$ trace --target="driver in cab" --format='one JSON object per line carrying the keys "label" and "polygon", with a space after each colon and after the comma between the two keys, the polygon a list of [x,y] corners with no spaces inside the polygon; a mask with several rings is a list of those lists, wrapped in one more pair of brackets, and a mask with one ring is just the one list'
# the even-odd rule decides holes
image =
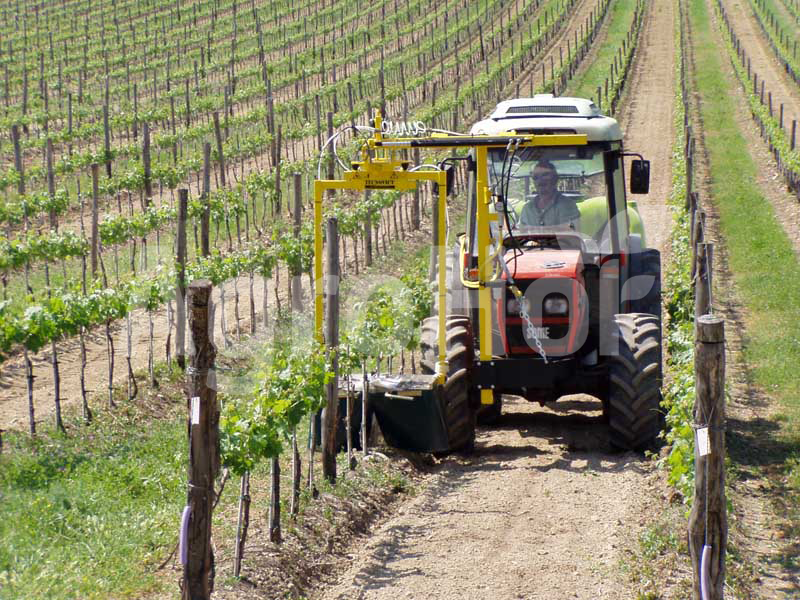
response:
{"label": "driver in cab", "polygon": [[520,216],[520,225],[539,227],[543,226],[568,225],[576,230],[580,214],[575,199],[564,195],[557,188],[558,174],[553,164],[546,160],[542,160],[537,163],[532,171],[532,176],[537,192],[523,206]]}

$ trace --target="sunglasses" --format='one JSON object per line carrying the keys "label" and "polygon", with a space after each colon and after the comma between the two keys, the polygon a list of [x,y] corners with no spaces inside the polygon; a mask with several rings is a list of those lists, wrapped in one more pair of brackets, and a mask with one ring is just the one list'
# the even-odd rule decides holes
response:
{"label": "sunglasses", "polygon": [[551,173],[547,173],[545,174],[533,175],[533,181],[536,182],[554,181],[558,178],[555,174]]}

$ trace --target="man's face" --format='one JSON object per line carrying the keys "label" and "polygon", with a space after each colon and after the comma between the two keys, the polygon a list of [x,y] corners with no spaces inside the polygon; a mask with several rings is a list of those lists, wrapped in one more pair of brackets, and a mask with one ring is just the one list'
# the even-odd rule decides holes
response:
{"label": "man's face", "polygon": [[556,191],[557,183],[557,175],[555,171],[551,169],[539,167],[536,167],[533,172],[533,178],[536,189],[541,195],[551,195]]}

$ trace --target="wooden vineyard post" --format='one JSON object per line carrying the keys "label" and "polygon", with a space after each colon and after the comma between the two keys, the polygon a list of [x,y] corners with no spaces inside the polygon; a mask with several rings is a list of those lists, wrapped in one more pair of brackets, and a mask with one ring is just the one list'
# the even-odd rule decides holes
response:
{"label": "wooden vineyard post", "polygon": [[247,534],[249,526],[250,499],[250,473],[246,472],[241,476],[240,491],[240,498],[239,502],[237,532],[235,543],[234,568],[234,577],[240,577],[241,566]]}
{"label": "wooden vineyard post", "polygon": [[202,256],[206,257],[210,256],[210,184],[211,162],[211,146],[209,142],[205,142],[203,149],[204,160],[202,198],[203,210],[201,218],[201,252]]}
{"label": "wooden vineyard post", "polygon": [[[368,209],[366,217],[366,222],[364,230],[365,258],[365,266],[370,267],[373,261],[372,227],[372,213],[371,209]],[[365,190],[365,201],[368,207],[370,205],[372,190]]]}
{"label": "wooden vineyard post", "polygon": [[211,522],[214,495],[213,485],[219,463],[218,428],[219,417],[215,390],[207,384],[213,376],[216,351],[209,337],[209,314],[212,285],[208,280],[197,280],[188,286],[187,304],[189,311],[189,325],[190,339],[187,378],[189,416],[188,421],[189,457],[187,502],[188,522],[182,540],[185,552],[182,598],[186,600],[209,600],[213,587],[212,575]]}
{"label": "wooden vineyard post", "polygon": [[91,272],[93,280],[96,277],[98,264],[99,240],[98,220],[99,218],[99,166],[96,162],[91,165],[92,183],[92,200],[91,235]]}
{"label": "wooden vineyard post", "polygon": [[725,440],[724,432],[725,420],[725,373],[724,320],[714,315],[702,315],[697,320],[697,333],[695,345],[695,361],[696,395],[694,417],[696,432],[695,455],[695,495],[689,521],[689,541],[693,570],[693,599],[721,600],[723,596],[725,576],[725,557],[728,531],[724,480]]}
{"label": "wooden vineyard post", "polygon": [[290,514],[293,518],[298,514],[299,510],[300,488],[300,484],[302,476],[302,468],[300,455],[298,447],[296,431],[293,429],[291,438],[292,446],[292,492],[290,504]]}
{"label": "wooden vineyard post", "polygon": [[[299,240],[301,232],[302,218],[302,175],[296,172],[293,176],[293,185],[294,191],[293,196],[293,234],[295,238]],[[299,313],[303,311],[302,276],[299,272],[291,275],[290,289],[291,295],[291,303],[293,312]]]}
{"label": "wooden vineyard post", "polygon": [[271,466],[270,473],[270,496],[269,519],[269,537],[271,542],[276,543],[282,543],[280,516],[281,509],[280,504],[280,463],[278,457],[272,457],[270,461]]}
{"label": "wooden vineyard post", "polygon": [[[413,194],[412,210],[411,221],[413,230],[416,231],[420,229],[420,196],[419,183],[415,188]],[[419,148],[414,148],[413,155],[414,164],[419,165],[421,161],[420,152]]]}
{"label": "wooden vineyard post", "polygon": [[[333,151],[335,147],[332,145],[328,159],[327,176],[329,180],[333,180],[335,177],[335,167],[336,159]],[[326,115],[327,135],[326,143],[332,139],[334,131],[333,126],[333,112],[328,111]],[[329,190],[329,197],[333,198],[335,193],[334,190]]]}
{"label": "wooden vineyard post", "polygon": [[362,416],[361,420],[360,435],[361,444],[363,457],[367,457],[368,451],[367,422],[368,409],[369,385],[367,363],[366,358],[362,363],[362,382],[361,405]]}
{"label": "wooden vineyard post", "polygon": [[218,160],[220,168],[220,176],[219,187],[225,187],[226,183],[225,165],[223,151],[223,143],[221,135],[219,119],[219,114],[216,110],[213,114],[213,122],[218,154]]}
{"label": "wooden vineyard post", "polygon": [[695,318],[711,312],[712,304],[712,280],[711,276],[712,264],[713,244],[707,243],[697,243],[696,261],[697,263],[695,274]]}
{"label": "wooden vineyard post", "polygon": [[25,187],[24,168],[21,151],[20,143],[19,128],[15,123],[11,128],[11,132],[14,151],[14,161],[15,169],[19,175],[18,188],[18,195],[25,195]]}
{"label": "wooden vineyard post", "polygon": [[152,186],[151,157],[150,148],[150,136],[149,123],[145,120],[143,123],[143,147],[142,158],[144,173],[145,197],[145,205],[148,209],[152,201],[152,197],[153,193]]}
{"label": "wooden vineyard post", "polygon": [[104,160],[106,168],[106,173],[109,180],[112,176],[112,170],[111,157],[110,140],[109,109],[107,102],[103,107],[104,144]]}
{"label": "wooden vineyard post", "polygon": [[281,191],[281,157],[282,135],[282,125],[279,124],[277,128],[275,151],[275,205],[277,214],[281,214],[281,200],[282,196]]}
{"label": "wooden vineyard post", "polygon": [[439,213],[439,194],[433,194],[432,198],[431,243],[429,269],[429,275],[428,280],[432,282],[435,281],[437,271],[438,259],[439,229],[437,216]]}
{"label": "wooden vineyard post", "polygon": [[326,237],[327,247],[327,271],[325,279],[326,301],[325,340],[330,359],[333,376],[326,386],[326,404],[322,414],[322,456],[323,476],[332,483],[336,481],[336,441],[339,418],[338,411],[339,406],[338,395],[338,359],[337,355],[339,339],[339,255],[338,222],[336,218],[329,218],[327,224],[327,233]]}
{"label": "wooden vineyard post", "polygon": [[177,246],[176,266],[177,270],[176,301],[176,326],[175,351],[177,364],[182,370],[186,367],[185,350],[186,304],[186,228],[188,205],[188,189],[182,188],[179,192],[179,198],[176,247]]}

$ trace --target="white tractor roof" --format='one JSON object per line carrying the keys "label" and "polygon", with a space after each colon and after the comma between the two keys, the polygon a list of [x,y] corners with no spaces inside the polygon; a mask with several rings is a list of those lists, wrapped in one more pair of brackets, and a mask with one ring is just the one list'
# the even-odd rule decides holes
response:
{"label": "white tractor roof", "polygon": [[604,141],[618,141],[622,139],[622,132],[616,120],[601,114],[599,108],[590,100],[580,98],[556,97],[551,94],[538,94],[531,98],[521,98],[504,101],[499,103],[489,117],[473,125],[470,133],[474,135],[494,135],[508,131],[539,133],[579,133],[586,134],[589,142]]}

